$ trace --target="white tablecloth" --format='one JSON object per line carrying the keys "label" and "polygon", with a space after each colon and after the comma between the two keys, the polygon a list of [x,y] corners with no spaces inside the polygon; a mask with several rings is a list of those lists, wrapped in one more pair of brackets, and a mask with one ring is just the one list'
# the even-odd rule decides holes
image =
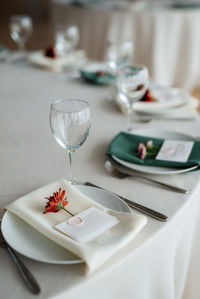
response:
{"label": "white tablecloth", "polygon": [[[148,223],[130,244],[122,250],[92,276],[86,278],[83,274],[83,265],[53,265],[41,263],[22,257],[25,262],[40,283],[42,291],[38,298],[71,299],[81,298],[110,299],[198,299],[200,291],[199,279],[200,275],[199,242],[199,222],[200,208],[199,204],[200,184],[200,171],[183,174],[163,176],[155,176],[155,178],[186,188],[191,191],[189,195],[183,195],[159,188],[135,178],[118,179],[110,176],[104,168],[105,154],[109,143],[116,134],[126,126],[125,116],[120,113],[114,105],[106,100],[106,96],[111,90],[107,87],[99,87],[87,84],[81,80],[63,81],[58,74],[29,67],[21,67],[17,65],[1,64],[0,69],[1,78],[0,83],[0,138],[1,142],[0,155],[1,174],[0,179],[0,208],[23,194],[27,193],[41,186],[66,176],[67,170],[67,156],[65,152],[56,142],[51,134],[49,126],[49,108],[52,101],[61,98],[81,98],[89,101],[91,105],[92,119],[92,126],[91,133],[87,141],[77,152],[76,158],[77,166],[77,176],[82,181],[90,181],[163,213],[169,216],[169,221],[164,223],[148,217]],[[1,249],[0,260],[0,279],[1,298],[33,298],[24,285],[5,249]],[[194,121],[164,121],[156,120],[148,124],[135,123],[135,127],[161,127],[199,136],[200,121],[197,117]]]}
{"label": "white tablecloth", "polygon": [[147,9],[143,8],[136,10],[125,10],[91,9],[70,6],[66,5],[64,1],[58,1],[54,0],[52,7],[52,18],[54,23],[62,22],[68,24],[72,23],[78,25],[81,33],[80,47],[86,50],[89,57],[97,59],[104,59],[105,46],[108,39],[116,40],[125,39],[129,39],[133,40],[135,46],[134,63],[144,64],[149,68],[151,77],[159,83],[168,86],[177,86],[189,90],[200,84],[200,9]]}

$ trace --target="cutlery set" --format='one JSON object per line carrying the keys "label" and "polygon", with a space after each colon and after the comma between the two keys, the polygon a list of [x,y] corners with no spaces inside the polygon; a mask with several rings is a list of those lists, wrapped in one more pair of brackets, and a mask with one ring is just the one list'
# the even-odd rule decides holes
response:
{"label": "cutlery set", "polygon": [[[34,277],[22,261],[12,248],[11,248],[5,240],[2,234],[1,229],[0,232],[0,247],[7,249],[14,262],[15,263],[20,274],[27,287],[30,291],[32,293],[36,295],[38,295],[40,292],[40,287],[38,283]],[[1,225],[1,221],[0,223]]]}
{"label": "cutlery set", "polygon": [[[141,174],[120,164],[113,159],[113,158],[109,157],[105,164],[105,168],[111,173],[116,175],[119,178],[124,178],[130,176],[136,177],[136,178],[151,182],[153,184],[161,187],[171,191],[183,194],[188,194],[189,190],[185,189],[172,185],[164,183],[163,182],[152,179]],[[139,211],[147,215],[160,221],[167,221],[169,217],[159,212],[142,205],[126,198],[115,193],[111,192],[112,193],[120,198],[127,203],[130,207]],[[85,182],[84,185],[88,186],[92,186],[107,191],[109,191],[105,189],[90,182]]]}

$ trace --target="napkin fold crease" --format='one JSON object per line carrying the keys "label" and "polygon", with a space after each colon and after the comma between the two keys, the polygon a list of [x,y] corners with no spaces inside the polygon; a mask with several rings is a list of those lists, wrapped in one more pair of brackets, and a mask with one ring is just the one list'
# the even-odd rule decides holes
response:
{"label": "napkin fold crease", "polygon": [[[88,275],[94,272],[110,259],[115,253],[129,243],[142,228],[146,224],[147,220],[145,216],[137,214],[121,213],[106,208],[97,203],[83,194],[65,180],[63,179],[38,189],[18,199],[4,208],[4,211],[8,210],[19,217],[49,239],[77,255],[86,263],[86,274]],[[120,223],[115,226],[101,235],[85,244],[80,243],[56,230],[54,226],[65,220],[69,217],[66,212],[61,210],[56,213],[51,213],[43,214],[45,207],[46,201],[45,197],[51,196],[53,192],[57,191],[60,188],[65,189],[67,198],[69,203],[66,207],[72,214],[76,214],[92,206],[97,208],[119,219]]]}

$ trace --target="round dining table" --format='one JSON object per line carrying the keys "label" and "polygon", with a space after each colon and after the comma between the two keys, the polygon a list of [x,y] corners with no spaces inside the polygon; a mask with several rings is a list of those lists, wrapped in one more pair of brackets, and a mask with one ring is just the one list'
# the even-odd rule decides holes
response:
{"label": "round dining table", "polygon": [[133,58],[133,63],[146,65],[150,72],[152,79],[163,85],[180,87],[186,90],[191,90],[199,86],[200,70],[200,5],[189,5],[182,8],[178,1],[176,6],[171,4],[173,1],[135,1],[131,2],[125,1],[110,1],[114,6],[108,5],[107,1],[99,2],[96,1],[92,6],[92,1],[80,2],[83,5],[74,5],[70,2],[66,0],[51,0],[51,18],[54,25],[61,23],[68,25],[75,24],[79,27],[80,33],[80,42],[79,46],[85,50],[90,58],[103,60],[105,59],[106,45],[108,40],[116,41],[123,40],[132,40],[135,48]]}
{"label": "round dining table", "polygon": [[[145,175],[152,178],[184,188],[189,190],[189,194],[182,194],[168,190],[135,177],[119,178],[111,175],[104,166],[106,159],[105,154],[112,139],[120,132],[126,130],[126,116],[121,113],[112,101],[107,100],[111,90],[109,86],[100,86],[89,84],[80,78],[70,80],[57,73],[37,68],[29,64],[17,64],[8,61],[0,63],[0,101],[1,105],[0,114],[0,163],[1,167],[0,186],[0,198],[1,216],[3,216],[3,208],[16,199],[42,186],[63,178],[67,178],[68,160],[66,151],[57,144],[51,133],[49,122],[50,105],[54,100],[71,98],[84,99],[90,103],[92,122],[90,134],[87,140],[76,152],[75,163],[76,177],[82,182],[89,181],[108,190],[116,193],[168,216],[168,221],[162,222],[147,215],[147,223],[141,231],[124,247],[115,254],[99,269],[88,277],[84,275],[84,263],[61,265],[41,262],[19,255],[40,284],[41,292],[37,298],[69,299],[88,298],[103,299],[198,299],[200,291],[199,279],[200,275],[200,261],[199,257],[200,247],[200,203],[199,199],[200,189],[200,170],[185,173],[160,175],[152,174]],[[1,298],[11,299],[34,298],[23,282],[12,260],[5,249],[1,247],[0,262],[0,279]],[[156,119],[148,123],[133,122],[133,127],[147,129],[155,128],[166,129],[190,135],[198,140],[200,136],[200,119],[197,112],[195,118],[186,120],[168,120]],[[131,213],[139,213],[134,209]]]}

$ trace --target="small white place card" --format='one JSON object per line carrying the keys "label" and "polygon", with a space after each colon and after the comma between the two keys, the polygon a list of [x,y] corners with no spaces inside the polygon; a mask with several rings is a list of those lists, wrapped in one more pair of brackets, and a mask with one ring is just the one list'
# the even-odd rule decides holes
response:
{"label": "small white place card", "polygon": [[162,145],[155,159],[157,160],[161,160],[177,162],[187,162],[191,152],[194,145],[194,142],[192,141],[188,141],[170,140],[165,140]]}
{"label": "small white place card", "polygon": [[[95,238],[103,233],[107,230],[119,223],[119,221],[116,217],[112,216],[109,215],[99,209],[95,208],[96,207],[91,207],[78,214],[71,218],[82,220],[79,224],[72,225],[73,222],[69,220],[71,219],[66,220],[55,226],[56,229],[76,240],[82,243],[86,243],[91,240]],[[77,223],[79,222],[78,220]]]}

